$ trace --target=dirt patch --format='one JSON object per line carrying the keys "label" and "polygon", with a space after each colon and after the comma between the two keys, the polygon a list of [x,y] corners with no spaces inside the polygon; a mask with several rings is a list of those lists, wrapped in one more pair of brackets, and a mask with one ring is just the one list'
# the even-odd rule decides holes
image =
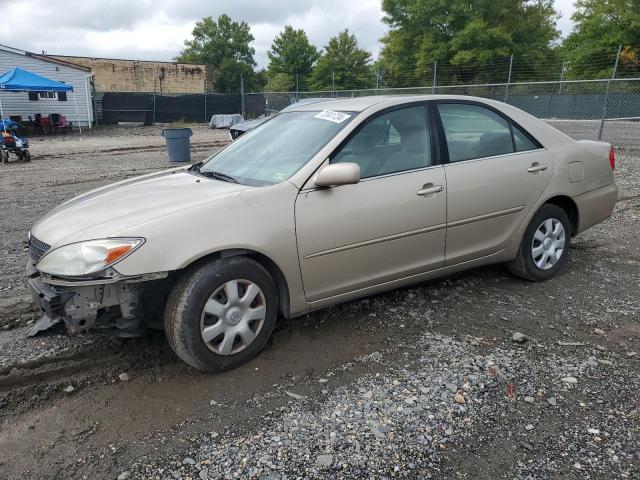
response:
{"label": "dirt patch", "polygon": [[[92,131],[85,140],[43,140],[33,145],[39,156],[30,164],[5,164],[0,182],[0,198],[6,215],[0,216],[0,256],[3,260],[3,277],[0,281],[0,469],[7,478],[114,478],[125,470],[140,478],[216,477],[219,467],[243,477],[276,478],[283,473],[310,478],[368,476],[376,464],[380,476],[458,478],[604,478],[640,475],[638,368],[640,360],[640,243],[637,186],[640,181],[640,158],[632,151],[619,151],[616,177],[622,193],[612,219],[574,238],[567,270],[549,282],[534,284],[513,279],[499,266],[482,268],[331,308],[279,325],[271,345],[253,361],[235,370],[217,375],[203,375],[175,359],[161,331],[131,341],[93,335],[70,338],[60,330],[26,340],[27,327],[37,319],[24,289],[24,236],[30,225],[50,208],[73,195],[105,183],[169,166],[157,130]],[[193,136],[195,162],[225,142],[225,133],[201,129]],[[465,392],[470,402],[459,409],[448,383]],[[377,389],[386,392],[380,403],[364,401]],[[430,414],[439,419],[431,434],[413,428],[431,426]],[[510,340],[516,331],[527,336],[523,345]],[[425,388],[436,397],[422,401],[419,386]],[[466,392],[463,387],[471,374],[479,378]],[[574,375],[577,386],[563,384],[562,377]],[[132,144],[127,152],[114,142]],[[280,432],[278,425],[287,425],[291,434]],[[392,423],[383,423],[377,416],[384,414]],[[382,458],[390,470],[375,462]]]}

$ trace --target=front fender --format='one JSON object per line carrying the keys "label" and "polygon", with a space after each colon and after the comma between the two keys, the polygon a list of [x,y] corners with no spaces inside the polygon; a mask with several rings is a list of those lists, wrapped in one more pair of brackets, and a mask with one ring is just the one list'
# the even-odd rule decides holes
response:
{"label": "front fender", "polygon": [[249,190],[213,203],[200,205],[151,220],[119,232],[117,236],[141,236],[147,240],[139,250],[113,267],[122,275],[137,275],[154,272],[179,270],[206,256],[220,251],[243,249],[257,252],[267,257],[280,268],[289,286],[292,314],[306,310],[308,305],[304,296],[297,252],[294,211],[294,204],[298,189],[288,181],[272,186]]}

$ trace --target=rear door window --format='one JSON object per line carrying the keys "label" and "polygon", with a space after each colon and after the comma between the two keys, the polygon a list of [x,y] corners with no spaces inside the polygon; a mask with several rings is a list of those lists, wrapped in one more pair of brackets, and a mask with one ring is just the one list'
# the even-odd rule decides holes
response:
{"label": "rear door window", "polygon": [[449,162],[454,162],[506,154],[514,153],[514,144],[509,123],[505,118],[486,108],[480,106],[467,104],[454,104],[438,103],[437,106],[445,133],[449,154]]}

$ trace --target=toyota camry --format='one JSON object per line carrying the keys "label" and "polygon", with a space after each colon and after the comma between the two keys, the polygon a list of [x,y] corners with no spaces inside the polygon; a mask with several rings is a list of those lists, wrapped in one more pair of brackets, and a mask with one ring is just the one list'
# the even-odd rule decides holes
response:
{"label": "toyota camry", "polygon": [[619,193],[614,182],[615,152],[607,142],[576,141],[518,108],[492,100],[459,96],[376,96],[326,101],[298,106],[272,117],[203,162],[122,181],[80,195],[55,208],[34,225],[29,236],[28,282],[34,301],[49,320],[63,320],[71,333],[103,328],[124,336],[140,335],[146,328],[162,326],[176,355],[199,370],[216,372],[248,361],[266,345],[278,318],[296,317],[327,306],[482,265],[504,263],[515,276],[531,281],[544,281],[559,273],[567,263],[571,237],[610,217]]}

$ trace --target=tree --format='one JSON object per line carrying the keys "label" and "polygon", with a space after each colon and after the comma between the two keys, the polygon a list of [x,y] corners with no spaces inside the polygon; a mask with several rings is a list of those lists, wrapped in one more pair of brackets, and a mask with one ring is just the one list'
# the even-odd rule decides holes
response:
{"label": "tree", "polygon": [[311,45],[304,30],[294,30],[292,26],[287,25],[284,29],[274,40],[270,49],[267,53],[269,60],[268,72],[272,76],[278,74],[296,75],[294,74],[308,75],[319,56],[318,52],[315,46]]}
{"label": "tree", "polygon": [[263,68],[255,72],[253,80],[251,86],[246,90],[249,92],[263,92],[266,87],[269,80],[268,75],[266,69]]}
{"label": "tree", "polygon": [[256,64],[254,58],[255,50],[249,45],[254,39],[249,26],[246,22],[235,22],[229,16],[222,14],[215,20],[209,16],[197,22],[192,32],[193,38],[184,42],[185,47],[176,59],[180,62],[212,65],[216,71],[215,90],[221,92],[239,92],[241,73],[245,81],[245,89],[250,90],[255,86],[256,78],[253,68]]}
{"label": "tree", "polygon": [[239,62],[233,58],[227,58],[222,61],[220,65],[216,67],[214,83],[214,91],[217,93],[236,93],[240,92],[241,84],[242,79],[245,92],[257,91],[261,91],[262,83],[259,76],[254,70],[251,65]]}
{"label": "tree", "polygon": [[281,73],[277,73],[268,77],[268,81],[266,87],[267,91],[274,92],[289,92],[293,90],[295,86],[295,78],[289,74]]}
{"label": "tree", "polygon": [[640,0],[576,0],[576,10],[572,17],[574,24],[574,30],[565,40],[563,47],[569,66],[569,77],[574,78],[597,77],[608,77],[611,73],[616,51],[619,45],[623,46],[617,73],[620,77],[637,75],[640,68]]}
{"label": "tree", "polygon": [[356,37],[346,29],[336,36],[331,38],[325,47],[312,73],[310,80],[311,87],[316,90],[331,89],[352,89],[369,88],[376,80],[370,67],[371,53],[359,47]]}
{"label": "tree", "polygon": [[560,36],[555,24],[557,15],[553,7],[553,0],[417,0],[383,0],[382,7],[385,14],[382,20],[390,26],[389,32],[382,38],[383,47],[380,59],[384,81],[399,86],[423,84],[431,81],[433,64],[438,61],[438,76],[443,82],[505,81],[505,59],[510,55],[526,57],[528,69],[538,69],[552,54],[553,42]]}

